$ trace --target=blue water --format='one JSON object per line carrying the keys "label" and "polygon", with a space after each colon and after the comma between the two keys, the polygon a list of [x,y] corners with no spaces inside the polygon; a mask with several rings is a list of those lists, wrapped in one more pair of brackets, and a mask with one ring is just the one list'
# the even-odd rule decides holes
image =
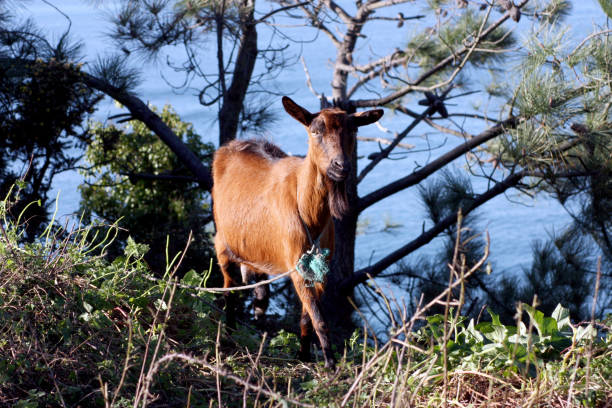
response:
{"label": "blue water", "polygon": [[[514,273],[531,263],[531,247],[534,240],[545,239],[554,231],[560,231],[571,221],[566,212],[555,200],[542,193],[531,198],[512,190],[505,195],[492,200],[478,210],[481,231],[488,231],[491,238],[491,260],[495,274]],[[423,227],[424,211],[414,187],[386,199],[366,210],[360,218],[360,234],[357,239],[357,265],[361,266],[374,261],[418,236]],[[193,91],[173,92],[160,76],[162,70],[166,77],[180,81],[180,77],[170,72],[160,63],[139,60],[135,62],[143,69],[143,81],[137,92],[142,99],[158,106],[171,103],[183,119],[191,122],[206,141],[216,142],[217,136],[214,112],[203,107],[198,103]],[[71,17],[73,37],[84,41],[84,62],[93,62],[97,53],[104,54],[115,52],[105,35],[108,31],[107,18],[114,8],[114,2],[84,2],[80,0],[51,1]],[[403,160],[382,162],[359,186],[360,195],[365,194],[411,172],[417,164],[422,165],[442,154],[461,141],[451,136],[433,134],[431,129],[420,126],[405,141],[422,149],[427,145],[426,132],[432,145],[444,145],[430,153],[411,153]],[[293,28],[296,37],[316,40],[302,44],[302,51],[316,90],[330,94],[331,66],[335,56],[335,49],[323,34],[316,38],[314,31],[303,28]],[[275,98],[273,106],[279,119],[264,135],[290,153],[304,154],[306,150],[306,135],[300,125],[283,112],[279,98]],[[282,72],[274,84],[278,92],[288,95],[311,111],[318,111],[318,102],[307,88],[303,69],[300,62]],[[595,1],[575,1],[573,14],[566,20],[569,40],[575,42],[591,31],[593,24],[603,24],[606,20]],[[31,16],[53,38],[67,28],[68,21],[46,3],[33,1],[17,8],[16,13],[23,16]],[[359,43],[359,50],[383,55],[389,45],[396,46],[398,35],[408,36],[418,28],[407,26],[405,31],[374,26],[366,31],[367,39]],[[59,214],[70,214],[78,208],[79,195],[77,188],[81,180],[78,174],[68,173],[56,176],[55,187],[59,193]],[[380,123],[386,128],[399,131],[409,123],[408,118],[387,113]],[[100,106],[95,118],[102,120],[118,110],[111,101],[105,101]],[[360,136],[390,137],[373,126],[360,129]],[[374,143],[360,142],[359,154],[364,157],[378,149]],[[465,122],[466,129],[475,135],[484,129],[484,125]],[[481,179],[474,179],[474,191],[484,192],[487,184]],[[486,96],[475,94],[467,103],[485,103]],[[451,165],[456,168],[465,169],[465,159],[460,158]],[[435,244],[419,252],[424,255],[435,253]],[[416,14],[420,12],[419,6],[404,8]],[[519,39],[527,35],[527,31],[518,31]],[[395,227],[385,230],[385,224],[391,224]],[[522,21],[520,30],[528,29]],[[362,159],[359,166],[364,165],[368,160]],[[450,106],[451,111],[462,108]],[[212,43],[209,52],[214,55]],[[269,34],[261,33],[261,39]]]}

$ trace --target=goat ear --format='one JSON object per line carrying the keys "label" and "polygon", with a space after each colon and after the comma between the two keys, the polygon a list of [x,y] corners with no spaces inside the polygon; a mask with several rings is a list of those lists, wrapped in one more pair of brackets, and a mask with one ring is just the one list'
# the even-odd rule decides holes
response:
{"label": "goat ear", "polygon": [[297,104],[289,97],[283,96],[282,103],[287,113],[304,125],[309,126],[315,116],[305,109]]}
{"label": "goat ear", "polygon": [[383,116],[384,112],[382,109],[377,109],[375,110],[371,110],[352,114],[351,117],[354,124],[358,127],[370,124],[375,122],[379,120]]}

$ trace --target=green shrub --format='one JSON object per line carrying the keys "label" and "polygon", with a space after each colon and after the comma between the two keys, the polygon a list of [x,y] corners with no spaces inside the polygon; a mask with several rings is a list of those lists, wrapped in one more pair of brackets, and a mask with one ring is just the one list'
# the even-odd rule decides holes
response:
{"label": "green shrub", "polygon": [[[65,228],[52,224],[34,242],[22,242],[24,226],[12,222],[8,215],[19,194],[19,190],[0,203],[0,218],[2,222],[2,234],[0,238],[0,379],[0,405],[33,406],[61,405],[104,406],[104,399],[101,390],[107,383],[109,400],[132,400],[138,384],[141,368],[151,363],[153,347],[159,343],[159,353],[174,351],[205,353],[214,350],[217,325],[213,320],[212,295],[193,296],[180,289],[176,290],[168,273],[165,280],[151,280],[150,271],[142,259],[148,247],[128,239],[122,255],[109,262],[103,255],[116,233],[116,225],[98,227],[75,225]],[[171,364],[155,384],[155,391],[164,393],[166,400],[182,399],[183,389],[177,386],[191,370],[178,370]],[[203,284],[203,277],[191,270],[185,277],[187,283]]]}

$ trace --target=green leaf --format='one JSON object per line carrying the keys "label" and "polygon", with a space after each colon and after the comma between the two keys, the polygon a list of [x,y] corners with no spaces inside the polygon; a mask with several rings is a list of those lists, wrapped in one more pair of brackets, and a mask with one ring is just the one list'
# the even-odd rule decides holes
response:
{"label": "green leaf", "polygon": [[141,259],[148,251],[149,249],[148,245],[144,244],[139,244],[134,241],[131,236],[127,238],[127,243],[125,249],[125,254],[128,259],[133,257],[137,259]]}
{"label": "green leaf", "polygon": [[479,342],[485,341],[484,340],[484,336],[475,328],[474,323],[474,319],[471,319],[467,327],[466,332],[468,333]]}
{"label": "green leaf", "polygon": [[570,316],[569,318],[570,313],[568,308],[564,308],[561,304],[558,304],[552,314],[552,318],[556,320],[557,324],[557,329],[560,331],[567,327],[571,327]]}
{"label": "green leaf", "polygon": [[501,326],[502,325],[500,321],[499,315],[494,313],[490,308],[487,308],[487,311],[491,317],[493,325]]}
{"label": "green leaf", "polygon": [[557,322],[554,318],[549,317],[545,317],[543,321],[542,332],[542,336],[551,336],[557,333],[558,333],[558,329]]}
{"label": "green leaf", "polygon": [[169,308],[168,307],[166,303],[163,299],[157,299],[154,303],[154,304],[156,307],[156,309],[161,311],[165,311]]}
{"label": "green leaf", "polygon": [[525,344],[525,346],[528,342],[528,336],[515,334],[510,336],[509,335],[508,340],[509,342],[514,345],[517,344]]}
{"label": "green leaf", "polygon": [[202,278],[195,270],[191,269],[186,273],[181,281],[184,284],[194,286],[199,286],[200,282],[201,282]]}
{"label": "green leaf", "polygon": [[576,341],[578,342],[589,339],[590,340],[594,339],[597,335],[597,330],[590,324],[587,326],[579,326],[576,330]]}
{"label": "green leaf", "polygon": [[497,343],[502,344],[507,337],[507,330],[505,326],[492,324],[490,327],[490,331],[484,334],[486,338],[493,342]]}
{"label": "green leaf", "polygon": [[525,305],[524,307],[530,317],[533,324],[537,330],[540,337],[550,336],[558,332],[557,322],[554,318],[546,317],[544,316],[543,312],[537,310],[529,305]]}

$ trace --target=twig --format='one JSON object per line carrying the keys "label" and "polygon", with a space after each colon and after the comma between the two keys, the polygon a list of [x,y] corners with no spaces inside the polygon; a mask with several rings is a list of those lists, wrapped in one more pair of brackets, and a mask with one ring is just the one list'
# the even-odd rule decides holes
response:
{"label": "twig", "polygon": [[[368,266],[357,271],[353,274],[342,281],[339,285],[340,291],[347,291],[359,284],[368,280],[368,275],[377,276],[387,268],[408,254],[430,242],[440,233],[455,223],[457,219],[457,214],[452,213],[440,221],[431,228],[423,233],[418,237],[383,258],[374,264]],[[503,193],[510,188],[517,185],[521,181],[526,174],[522,171],[510,175],[505,179],[501,181],[481,195],[477,196],[470,205],[462,209],[464,216],[466,216],[481,205]]]}
{"label": "twig", "polygon": [[[357,140],[371,142],[376,142],[382,144],[389,145],[393,143],[393,141],[385,138],[375,137],[374,137],[357,136]],[[415,146],[410,144],[402,143],[397,143],[396,146],[407,150],[413,149]]]}
{"label": "twig", "polygon": [[[221,293],[235,291],[248,290],[253,289],[257,287],[265,285],[288,276],[296,270],[294,269],[276,276],[267,280],[260,281],[256,283],[242,286],[231,287],[227,288],[209,288],[192,285],[183,284],[176,282],[176,286],[180,288],[194,290],[199,292],[216,293]],[[145,278],[149,280],[158,282],[164,280],[150,275],[144,275],[144,279]]]}
{"label": "twig", "polygon": [[612,29],[607,29],[609,30],[605,30],[597,32],[591,34],[585,38],[569,53],[567,57],[568,59],[572,57],[575,52],[591,39],[595,37],[600,35],[612,33]]}
{"label": "twig", "polygon": [[311,77],[307,67],[303,55],[302,57],[301,55],[300,60],[302,63],[304,71],[306,78],[306,82],[308,87],[315,97],[316,97],[320,100],[322,99],[322,95],[317,92],[314,88],[311,81]]}
{"label": "twig", "polygon": [[517,117],[512,117],[491,127],[447,152],[423,167],[406,176],[388,184],[366,195],[359,200],[358,209],[359,212],[379,201],[395,193],[420,182],[435,172],[454,160],[473,149],[502,134],[509,129],[514,128],[525,120]]}
{"label": "twig", "polygon": [[[599,256],[597,262],[597,273],[591,311],[591,322],[593,329],[595,326],[595,314],[598,295],[601,277],[601,256]],[[591,361],[593,350],[593,337],[589,341],[587,354],[586,375],[586,380],[585,389],[587,393],[589,389],[590,378],[591,372]]]}
{"label": "twig", "polygon": [[132,342],[133,334],[133,330],[131,318],[128,317],[127,321],[128,327],[128,338],[126,354],[124,365],[119,383],[114,393],[110,406],[111,407],[115,406],[115,401],[118,396],[120,391],[122,387],[127,373],[129,368],[129,363],[131,355]]}
{"label": "twig", "polygon": [[[489,9],[477,36],[473,40],[472,44],[463,46],[458,50],[452,53],[429,70],[421,75],[415,81],[403,88],[398,90],[393,93],[381,98],[373,99],[363,99],[354,101],[355,107],[368,107],[385,105],[411,92],[418,91],[432,91],[445,86],[450,83],[463,68],[472,53],[478,44],[502,24],[511,17],[511,13],[507,12],[496,21],[484,29],[484,23],[492,9],[490,6]],[[456,62],[457,56],[467,54],[467,58],[463,57],[462,61],[454,70],[448,79],[440,83],[430,86],[417,86],[452,63]],[[517,10],[522,8],[529,0],[523,0],[516,5]]]}
{"label": "twig", "polygon": [[215,345],[215,360],[216,366],[215,377],[217,394],[218,406],[219,408],[223,407],[221,395],[220,378],[219,376],[220,360],[219,348],[220,344],[221,322],[219,320],[218,325],[217,335]]}
{"label": "twig", "polygon": [[206,369],[218,374],[223,377],[231,380],[244,387],[261,393],[280,402],[288,402],[295,405],[303,407],[315,407],[314,405],[302,403],[302,402],[285,397],[275,392],[266,390],[260,386],[255,385],[243,380],[229,371],[211,364],[202,359],[197,358],[183,353],[169,353],[160,358],[153,364],[152,369],[147,376],[147,380],[150,382],[155,374],[159,371],[161,365],[174,360],[182,360],[188,363],[200,365]]}

